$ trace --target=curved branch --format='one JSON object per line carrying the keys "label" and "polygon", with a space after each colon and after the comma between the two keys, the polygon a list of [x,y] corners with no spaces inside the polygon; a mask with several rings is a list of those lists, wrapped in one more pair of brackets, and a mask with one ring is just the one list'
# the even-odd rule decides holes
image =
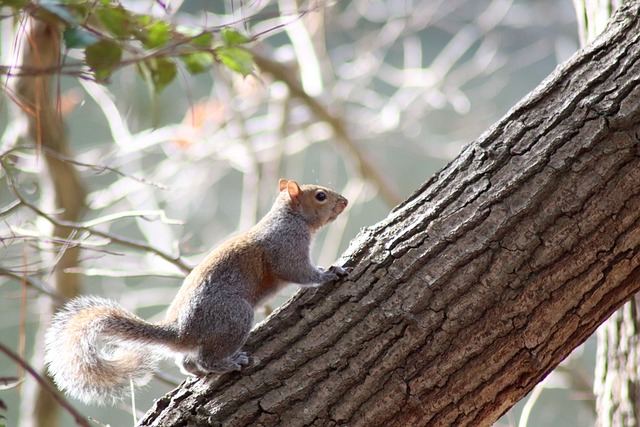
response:
{"label": "curved branch", "polygon": [[131,179],[142,184],[149,185],[164,190],[168,189],[168,187],[162,184],[150,181],[144,178],[131,175],[121,171],[119,169],[105,165],[82,162],[43,146],[42,147],[26,145],[21,145],[12,147],[0,154],[0,159],[13,152],[23,150],[33,150],[39,153],[44,153],[57,159],[73,165],[90,169],[99,174],[107,171],[115,173],[119,176]]}
{"label": "curved branch", "polygon": [[292,70],[288,67],[270,59],[253,50],[255,64],[264,72],[270,74],[276,79],[287,85],[292,96],[299,99],[321,120],[327,123],[332,129],[338,141],[353,158],[361,176],[365,179],[375,184],[378,189],[383,200],[390,206],[395,206],[402,200],[389,181],[381,175],[380,171],[357,145],[350,136],[342,119],[330,113],[326,106],[322,105],[318,100],[306,93]]}

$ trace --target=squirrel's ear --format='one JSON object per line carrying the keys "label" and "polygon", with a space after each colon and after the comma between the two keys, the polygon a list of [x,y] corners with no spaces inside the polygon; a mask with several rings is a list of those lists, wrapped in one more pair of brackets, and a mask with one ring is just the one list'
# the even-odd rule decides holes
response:
{"label": "squirrel's ear", "polygon": [[280,192],[287,188],[287,182],[289,182],[285,179],[282,179],[282,177],[279,181],[279,190]]}
{"label": "squirrel's ear", "polygon": [[301,191],[300,187],[299,186],[296,181],[292,180],[287,182],[286,181],[288,193],[292,200],[297,200],[300,195]]}

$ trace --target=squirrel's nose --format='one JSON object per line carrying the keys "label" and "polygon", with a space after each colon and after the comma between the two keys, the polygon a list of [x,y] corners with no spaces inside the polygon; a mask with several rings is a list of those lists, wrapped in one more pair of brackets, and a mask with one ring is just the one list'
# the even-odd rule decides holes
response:
{"label": "squirrel's nose", "polygon": [[339,214],[340,213],[346,208],[348,204],[348,200],[345,198],[341,196],[340,196],[338,200],[337,206],[339,210]]}

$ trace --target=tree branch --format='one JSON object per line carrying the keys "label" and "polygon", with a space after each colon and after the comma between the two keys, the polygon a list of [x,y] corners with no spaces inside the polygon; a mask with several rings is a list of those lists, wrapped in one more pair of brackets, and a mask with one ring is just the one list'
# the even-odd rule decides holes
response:
{"label": "tree branch", "polygon": [[[55,226],[68,229],[85,231],[93,235],[105,238],[112,242],[126,247],[151,253],[156,255],[168,262],[172,263],[182,271],[187,274],[191,271],[192,266],[188,264],[179,256],[175,256],[152,246],[144,242],[130,239],[110,233],[94,229],[94,225],[121,217],[135,215],[131,212],[121,213],[109,218],[104,218],[83,223],[59,220],[48,214],[25,199],[17,188],[12,176],[8,172],[8,168],[4,159],[0,156],[0,166],[7,171],[7,180],[9,189],[20,203],[31,210],[38,216],[45,219]],[[158,215],[168,221],[175,222],[175,220],[170,220],[156,210],[152,212]],[[151,212],[142,212],[143,216]]]}
{"label": "tree branch", "polygon": [[501,120],[378,224],[356,238],[342,260],[353,269],[347,280],[300,293],[255,329],[246,348],[255,356],[255,365],[242,372],[191,380],[159,400],[139,424],[143,426],[247,425],[452,426],[488,426],[523,397],[626,300],[640,289],[640,70],[640,3],[630,1],[621,9],[601,38],[569,60]]}
{"label": "tree branch", "polygon": [[23,282],[29,286],[44,294],[49,296],[55,300],[59,303],[63,303],[66,299],[56,292],[48,289],[45,285],[33,279],[20,274],[14,272],[5,268],[0,267],[0,276],[5,276],[13,279],[22,283]]}
{"label": "tree branch", "polygon": [[292,96],[299,99],[321,120],[327,123],[332,129],[338,141],[346,150],[354,160],[361,176],[365,179],[375,184],[378,189],[383,200],[390,206],[396,206],[402,199],[386,178],[381,175],[380,171],[360,149],[350,136],[342,119],[330,113],[326,106],[324,106],[316,99],[307,94],[291,69],[254,51],[254,61],[261,70],[271,75],[276,79],[286,84]]}
{"label": "tree branch", "polygon": [[58,404],[71,414],[77,424],[86,427],[90,427],[90,426],[87,420],[61,396],[58,393],[53,387],[50,382],[37,373],[37,371],[18,355],[0,342],[0,351],[2,352],[10,359],[27,371],[38,383],[41,387],[47,391]]}

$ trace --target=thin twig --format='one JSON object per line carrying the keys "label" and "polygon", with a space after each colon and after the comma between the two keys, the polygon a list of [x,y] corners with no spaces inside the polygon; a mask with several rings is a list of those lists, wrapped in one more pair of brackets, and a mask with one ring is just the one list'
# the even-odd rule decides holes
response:
{"label": "thin twig", "polygon": [[0,157],[4,157],[12,152],[22,150],[36,150],[38,153],[43,152],[59,160],[68,162],[76,166],[88,168],[99,174],[107,171],[112,172],[120,176],[125,177],[144,184],[156,187],[163,190],[170,188],[162,184],[149,181],[143,178],[127,174],[116,168],[105,165],[101,165],[81,162],[72,158],[65,156],[46,147],[24,145],[22,146],[16,146],[11,148],[0,154]]}
{"label": "thin twig", "polygon": [[[78,230],[83,230],[95,235],[109,239],[113,243],[139,250],[152,253],[169,262],[175,265],[185,273],[189,273],[193,267],[188,264],[179,256],[175,256],[147,244],[145,242],[137,241],[114,235],[110,233],[99,231],[80,223],[58,220],[45,213],[41,209],[27,201],[18,190],[11,175],[7,174],[7,181],[9,188],[12,193],[24,206],[29,208],[39,216],[45,219],[55,226]],[[0,166],[7,170],[7,166],[3,158],[0,155]]]}
{"label": "thin twig", "polygon": [[330,125],[337,139],[350,154],[355,161],[361,175],[364,179],[374,183],[379,190],[382,197],[388,205],[395,206],[400,203],[402,199],[388,181],[381,175],[380,171],[359,148],[350,136],[342,119],[330,113],[327,108],[316,99],[306,93],[290,68],[280,63],[267,58],[254,50],[253,55],[254,61],[260,69],[286,84],[292,96],[299,99],[306,104],[311,111],[321,120]]}
{"label": "thin twig", "polygon": [[124,218],[134,217],[143,219],[147,221],[153,221],[156,219],[150,219],[149,216],[157,216],[162,223],[170,225],[184,225],[183,221],[168,218],[163,210],[135,210],[131,211],[123,211],[101,217],[81,223],[82,227],[92,227],[104,223]]}
{"label": "thin twig", "polygon": [[163,383],[169,386],[174,387],[176,387],[182,382],[164,373],[160,372],[154,372],[154,378]]}
{"label": "thin twig", "polygon": [[184,275],[168,272],[151,272],[129,271],[115,270],[99,268],[90,268],[74,267],[65,269],[65,273],[76,274],[81,274],[87,276],[95,276],[118,277],[122,278],[137,277],[155,277],[172,279],[175,278],[184,278]]}
{"label": "thin twig", "polygon": [[0,209],[0,216],[3,216],[8,214],[12,211],[17,208],[22,204],[19,200],[15,200],[8,205]]}
{"label": "thin twig", "polygon": [[42,388],[48,391],[56,402],[71,414],[77,424],[86,427],[90,427],[88,421],[68,402],[53,389],[52,385],[39,374],[22,358],[0,342],[0,350],[11,359],[25,370],[40,384]]}
{"label": "thin twig", "polygon": [[19,274],[7,269],[0,267],[0,276],[5,276],[11,278],[20,282],[24,282],[29,286],[49,296],[59,302],[64,302],[66,299],[62,296],[56,292],[48,289],[41,283],[23,275]]}
{"label": "thin twig", "polygon": [[[97,251],[102,253],[105,252],[115,255],[118,253],[103,250],[100,246],[104,246],[109,242],[99,242],[95,243],[77,240],[71,238],[67,238],[47,236],[28,230],[15,227],[17,228],[12,229],[12,234],[4,236],[0,235],[0,242],[25,241],[46,242],[62,246],[69,245],[87,250]],[[47,249],[40,249],[41,251],[45,251]]]}

